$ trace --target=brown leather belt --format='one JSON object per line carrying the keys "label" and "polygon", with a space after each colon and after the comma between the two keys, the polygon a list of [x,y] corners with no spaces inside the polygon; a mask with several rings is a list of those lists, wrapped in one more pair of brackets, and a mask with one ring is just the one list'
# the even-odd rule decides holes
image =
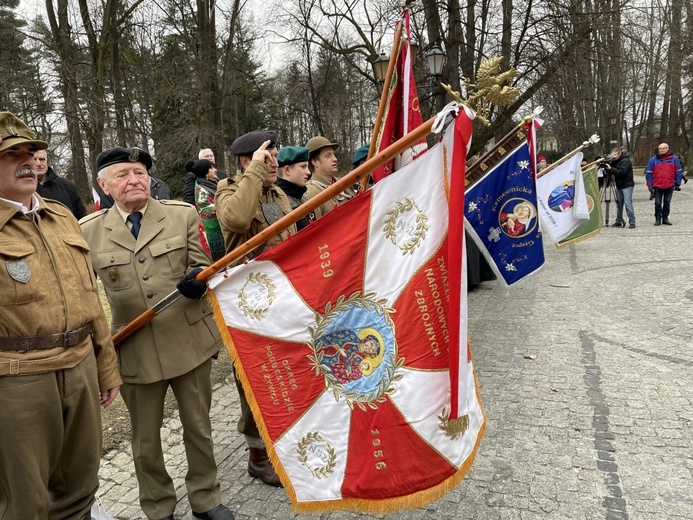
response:
{"label": "brown leather belt", "polygon": [[68,347],[76,345],[80,343],[90,336],[92,327],[88,324],[77,329],[61,333],[29,337],[0,337],[0,350],[22,350],[45,349],[59,347]]}

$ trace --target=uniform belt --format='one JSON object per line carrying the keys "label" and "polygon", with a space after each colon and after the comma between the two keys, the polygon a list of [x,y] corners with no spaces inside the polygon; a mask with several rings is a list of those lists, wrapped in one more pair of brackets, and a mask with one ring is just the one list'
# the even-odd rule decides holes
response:
{"label": "uniform belt", "polygon": [[91,332],[91,328],[90,323],[76,329],[65,332],[53,334],[28,337],[4,337],[0,338],[0,350],[22,350],[45,349],[59,347],[68,347],[76,345],[80,343],[90,336]]}

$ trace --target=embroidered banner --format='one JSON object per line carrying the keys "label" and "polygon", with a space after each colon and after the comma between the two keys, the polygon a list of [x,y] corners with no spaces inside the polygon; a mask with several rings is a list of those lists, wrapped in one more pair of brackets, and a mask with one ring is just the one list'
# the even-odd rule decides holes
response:
{"label": "embroidered banner", "polygon": [[468,188],[465,197],[465,216],[468,230],[486,256],[491,266],[507,286],[512,286],[525,277],[537,271],[544,263],[543,243],[538,223],[536,187],[529,147],[525,138],[515,148],[508,150],[502,148],[495,153],[503,158],[487,171],[485,175],[472,186]]}
{"label": "embroidered banner", "polygon": [[576,243],[599,233],[602,225],[602,211],[600,199],[600,192],[598,182],[598,177],[597,166],[595,165],[582,172],[583,181],[586,193],[586,200],[589,216],[589,220],[584,221],[570,234],[561,241],[556,244],[559,249]]}
{"label": "embroidered banner", "polygon": [[[387,102],[379,135],[377,139],[376,152],[383,150],[422,124],[422,119],[414,76],[413,59],[411,51],[410,16],[407,9],[403,14],[402,19],[403,29],[397,59],[388,91]],[[397,156],[391,161],[373,171],[373,180],[377,182],[409,163],[427,150],[427,140],[423,137],[421,140]]]}
{"label": "embroidered banner", "polygon": [[466,144],[453,124],[436,147],[299,233],[248,263],[213,277],[209,284],[215,313],[272,460],[296,511],[350,509],[379,512],[422,506],[457,486],[471,466],[486,424],[469,352],[463,343],[457,383],[465,414],[451,420],[451,391],[448,350],[452,334],[465,334],[466,326],[451,327],[450,300],[452,276],[448,262],[448,248],[462,249],[461,243],[451,243],[448,228],[451,166],[466,154]]}
{"label": "embroidered banner", "polygon": [[554,242],[558,242],[567,236],[585,220],[589,218],[583,179],[580,166],[583,154],[579,152],[537,179],[537,193],[539,214],[542,230]]}

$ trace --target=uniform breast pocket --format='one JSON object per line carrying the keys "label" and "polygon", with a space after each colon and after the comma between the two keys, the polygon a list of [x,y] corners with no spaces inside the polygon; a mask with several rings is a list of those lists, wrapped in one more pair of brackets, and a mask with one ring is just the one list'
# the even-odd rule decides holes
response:
{"label": "uniform breast pocket", "polygon": [[25,241],[1,241],[0,246],[0,306],[13,305],[45,300],[47,287],[41,283],[41,276],[39,267],[40,261],[32,244]]}
{"label": "uniform breast pocket", "polygon": [[182,277],[185,273],[187,266],[187,254],[186,241],[181,235],[165,238],[153,243],[149,246],[149,250],[154,260],[154,266],[159,276],[163,278]]}
{"label": "uniform breast pocket", "polygon": [[134,276],[132,270],[133,255],[130,251],[116,250],[118,251],[102,252],[98,254],[97,261],[98,276],[102,281],[106,290],[118,291],[130,288],[133,284],[133,280]]}
{"label": "uniform breast pocket", "polygon": [[96,281],[92,266],[89,257],[90,253],[90,249],[85,239],[80,235],[65,235],[62,238],[67,247],[69,254],[73,261],[81,279],[84,288],[92,291],[96,289]]}

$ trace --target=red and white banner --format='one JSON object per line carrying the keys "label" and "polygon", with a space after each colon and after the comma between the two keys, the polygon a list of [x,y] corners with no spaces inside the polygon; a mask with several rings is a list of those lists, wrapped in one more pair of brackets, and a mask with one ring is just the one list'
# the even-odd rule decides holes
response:
{"label": "red and white banner", "polygon": [[98,192],[94,189],[96,188],[92,187],[92,193],[94,202],[95,210],[95,211],[99,211],[100,209],[100,198]]}
{"label": "red and white banner", "polygon": [[[271,459],[297,511],[349,509],[380,512],[423,506],[454,488],[470,468],[484,431],[485,419],[466,342],[466,307],[462,301],[464,254],[459,230],[449,233],[449,215],[463,211],[451,199],[464,185],[464,159],[471,134],[471,122],[463,110],[437,146],[399,171],[249,263],[216,275],[209,282],[211,299],[219,325],[232,356]],[[456,343],[459,364],[452,388],[450,355]],[[455,400],[463,404],[452,411]]]}
{"label": "red and white banner", "polygon": [[[409,12],[405,11],[402,18],[403,28],[397,59],[388,92],[387,100],[382,123],[376,144],[377,153],[383,150],[422,124],[422,119],[414,76],[413,61],[410,44],[410,25]],[[422,139],[388,162],[373,171],[373,180],[377,182],[409,163],[427,150],[426,138]]]}

